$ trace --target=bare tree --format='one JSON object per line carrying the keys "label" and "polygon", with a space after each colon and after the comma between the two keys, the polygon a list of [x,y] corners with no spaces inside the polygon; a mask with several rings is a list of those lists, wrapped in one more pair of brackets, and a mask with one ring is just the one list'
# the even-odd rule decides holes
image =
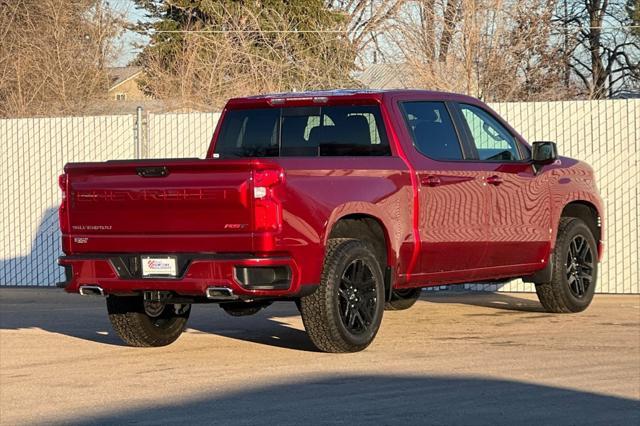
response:
{"label": "bare tree", "polygon": [[106,94],[107,80],[104,67],[111,54],[111,41],[117,32],[117,19],[101,0],[1,0],[0,5],[0,27],[2,42],[0,46],[0,116],[53,115],[64,113],[78,113],[92,100]]}
{"label": "bare tree", "polygon": [[563,28],[565,50],[564,54],[569,60],[568,65],[584,86],[590,98],[602,98],[612,96],[630,86],[637,84],[640,79],[640,44],[633,27],[635,9],[632,2],[624,0],[560,0],[557,12],[557,20]]}
{"label": "bare tree", "polygon": [[408,63],[415,74],[414,85],[469,94],[489,100],[525,100],[556,99],[574,96],[578,91],[571,85],[567,86],[563,80],[560,46],[553,43],[553,14],[555,2],[551,0],[524,0],[519,2],[503,0],[421,0],[417,7],[405,9],[397,21],[394,33],[394,44],[400,53],[403,62]]}
{"label": "bare tree", "polygon": [[360,64],[366,63],[369,55],[373,55],[373,62],[384,59],[388,52],[384,45],[387,41],[385,34],[391,29],[393,21],[408,2],[408,0],[326,0],[326,5],[331,9],[340,11],[346,15],[347,19],[346,31],[350,40],[354,45]]}

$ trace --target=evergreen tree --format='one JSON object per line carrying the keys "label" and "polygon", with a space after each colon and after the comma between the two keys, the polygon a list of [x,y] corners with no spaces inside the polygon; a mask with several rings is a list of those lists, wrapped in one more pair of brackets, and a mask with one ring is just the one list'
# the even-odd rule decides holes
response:
{"label": "evergreen tree", "polygon": [[283,91],[325,88],[354,85],[350,75],[354,68],[355,51],[344,30],[348,16],[326,8],[322,0],[135,0],[138,8],[146,10],[147,22],[138,24],[138,30],[150,37],[150,42],[142,51],[137,61],[146,69],[146,77],[142,85],[145,91],[160,98],[177,98],[211,106],[219,106],[227,97],[269,91]]}

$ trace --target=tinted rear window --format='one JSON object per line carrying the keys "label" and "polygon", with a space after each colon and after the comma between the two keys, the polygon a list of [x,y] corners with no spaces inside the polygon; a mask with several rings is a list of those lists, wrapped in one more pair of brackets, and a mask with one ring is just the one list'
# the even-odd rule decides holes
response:
{"label": "tinted rear window", "polygon": [[223,157],[323,156],[369,156],[390,155],[390,149],[378,106],[331,106],[327,107],[294,107],[241,110],[230,110],[226,114],[214,152]]}
{"label": "tinted rear window", "polygon": [[459,140],[451,118],[447,109],[443,102],[422,101],[416,102],[404,102],[402,105],[406,121],[413,139],[414,145],[418,151],[430,158],[440,160],[462,160],[463,156]]}

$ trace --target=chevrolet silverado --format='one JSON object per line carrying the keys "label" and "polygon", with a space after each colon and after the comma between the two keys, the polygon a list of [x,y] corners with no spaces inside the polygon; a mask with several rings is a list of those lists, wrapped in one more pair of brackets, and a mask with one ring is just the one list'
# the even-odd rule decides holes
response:
{"label": "chevrolet silverado", "polygon": [[337,90],[331,91],[277,94],[231,99],[222,112],[205,159],[150,159],[67,164],[58,181],[63,194],[59,214],[66,281],[60,284],[67,292],[105,296],[109,317],[117,334],[131,346],[162,346],[175,341],[184,330],[193,303],[216,303],[232,316],[252,315],[277,300],[295,301],[311,341],[323,352],[352,352],[367,348],[377,333],[385,310],[407,309],[415,303],[424,287],[473,282],[498,282],[518,278],[534,283],[541,303],[548,312],[579,312],[592,301],[603,247],[602,206],[591,166],[574,159],[558,156],[555,143],[541,140],[530,145],[507,123],[483,102],[469,96],[420,90]]}

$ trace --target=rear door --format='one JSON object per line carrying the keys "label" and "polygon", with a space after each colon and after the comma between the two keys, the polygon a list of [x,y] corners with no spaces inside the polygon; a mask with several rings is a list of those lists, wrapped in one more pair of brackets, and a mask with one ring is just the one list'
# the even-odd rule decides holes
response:
{"label": "rear door", "polygon": [[548,181],[545,174],[536,174],[529,160],[529,150],[500,120],[489,111],[477,105],[460,103],[457,106],[466,137],[473,151],[470,164],[482,171],[484,181],[489,195],[487,248],[479,266],[485,268],[505,267],[517,270],[527,265],[540,264],[548,252],[550,237],[550,206]]}
{"label": "rear door", "polygon": [[458,281],[461,275],[470,278],[482,255],[486,242],[486,210],[488,206],[487,192],[477,171],[468,169],[464,160],[466,150],[457,131],[448,104],[441,101],[402,100],[399,106],[404,117],[408,135],[413,144],[408,154],[417,174],[419,187],[419,227],[421,243],[421,254],[420,267],[416,277],[427,283],[435,282]]}

